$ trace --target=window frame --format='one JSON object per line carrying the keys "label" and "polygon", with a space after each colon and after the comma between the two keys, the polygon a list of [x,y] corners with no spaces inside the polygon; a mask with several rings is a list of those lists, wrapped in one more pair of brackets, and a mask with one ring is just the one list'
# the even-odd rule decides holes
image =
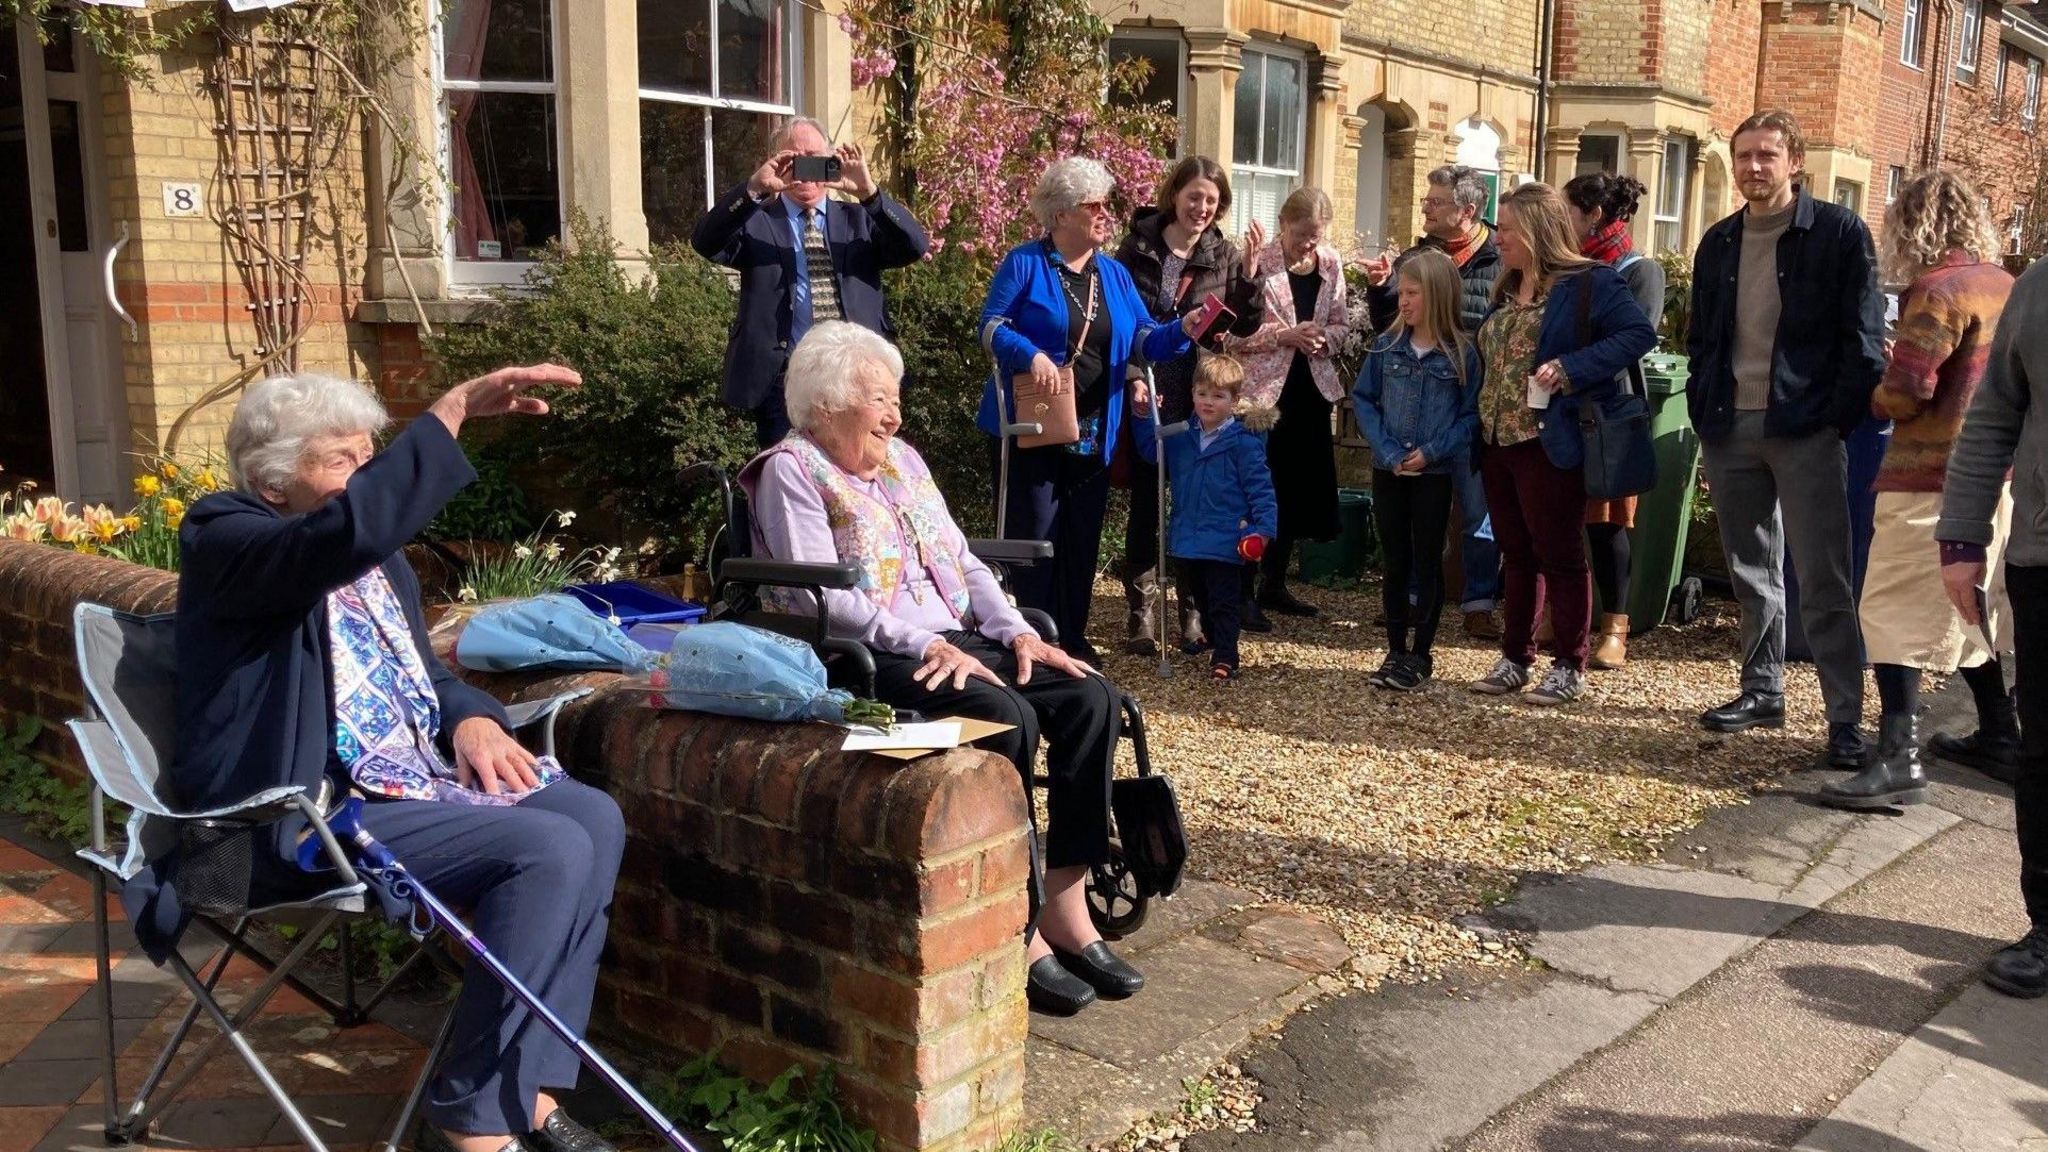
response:
{"label": "window frame", "polygon": [[[1294,62],[1299,68],[1301,98],[1297,112],[1296,152],[1292,169],[1265,166],[1257,163],[1241,162],[1235,158],[1234,137],[1231,143],[1231,175],[1234,183],[1241,172],[1248,176],[1280,177],[1292,182],[1291,191],[1302,186],[1303,171],[1309,150],[1309,72],[1306,52],[1278,43],[1261,41],[1246,45],[1240,52],[1240,76],[1247,72],[1251,57],[1260,57],[1259,104],[1254,152],[1264,156],[1266,99],[1268,93],[1266,59],[1282,59]],[[1233,203],[1242,202],[1248,211],[1252,202],[1247,181],[1245,193],[1239,194],[1234,187]],[[1249,224],[1233,213],[1232,226],[1241,230]],[[1233,82],[1232,106],[1235,113],[1235,87]]]}
{"label": "window frame", "polygon": [[[1653,204],[1651,242],[1654,250],[1658,242],[1658,232],[1667,226],[1676,234],[1676,244],[1667,249],[1683,253],[1687,247],[1686,224],[1692,200],[1691,175],[1699,154],[1697,141],[1689,136],[1674,134],[1666,137],[1661,145],[1659,183]],[[1675,213],[1665,213],[1667,191],[1676,188]],[[1679,161],[1674,182],[1674,148]]]}
{"label": "window frame", "polygon": [[[721,191],[717,186],[715,160],[712,148],[711,116],[714,111],[734,111],[792,118],[804,115],[802,81],[804,62],[801,26],[808,8],[797,0],[772,0],[784,7],[783,49],[787,104],[774,104],[758,100],[727,97],[717,94],[723,79],[715,51],[709,67],[711,95],[701,95],[651,88],[640,83],[636,36],[635,82],[636,101],[701,108],[705,146],[703,158],[703,182],[706,192],[705,210],[711,209]],[[714,46],[718,44],[720,0],[699,0],[709,6],[709,40]],[[556,0],[564,4],[574,0]]]}
{"label": "window frame", "polygon": [[1961,82],[1975,84],[1978,74],[1978,64],[1981,52],[1984,21],[1983,0],[1962,0],[1962,19],[1953,68],[1955,79]]}
{"label": "window frame", "polygon": [[2041,92],[2043,63],[2041,58],[2025,52],[2023,89],[2020,120],[2023,131],[2030,133],[2034,131],[2037,125]]}
{"label": "window frame", "polygon": [[[1838,206],[1846,209],[1856,215],[1861,216],[1863,211],[1866,189],[1863,183],[1838,176],[1834,180],[1830,201]],[[1853,203],[1843,203],[1845,189]]]}
{"label": "window frame", "polygon": [[1923,68],[1924,55],[1922,42],[1924,38],[1926,0],[1903,0],[1901,15],[1901,44],[1898,61],[1903,65],[1917,69]]}
{"label": "window frame", "polygon": [[1588,139],[1608,140],[1612,144],[1614,165],[1612,169],[1604,168],[1599,170],[1618,173],[1622,166],[1623,159],[1626,155],[1626,142],[1623,133],[1611,130],[1592,129],[1580,131],[1577,151],[1574,156],[1573,165],[1575,175],[1581,174]]}
{"label": "window frame", "polygon": [[1905,168],[1900,165],[1891,165],[1887,167],[1886,186],[1886,204],[1889,205],[1897,200],[1898,196],[1902,193],[1905,180]]}
{"label": "window frame", "polygon": [[448,0],[431,0],[428,34],[432,56],[437,176],[440,183],[438,221],[442,259],[451,289],[521,285],[535,262],[520,260],[475,260],[458,257],[453,240],[454,210],[452,126],[447,97],[450,91],[538,95],[550,96],[554,106],[557,195],[564,211],[557,232],[567,227],[565,119],[561,114],[563,46],[561,36],[561,7],[570,0],[543,0],[548,6],[549,38],[553,56],[550,65],[553,80],[543,81],[450,80],[447,76],[443,21]]}
{"label": "window frame", "polygon": [[[1119,39],[1158,42],[1170,42],[1175,46],[1177,59],[1175,77],[1174,114],[1177,122],[1184,124],[1187,96],[1189,46],[1184,33],[1178,28],[1146,26],[1113,28],[1109,38],[1105,43],[1105,57],[1114,63],[1114,45]],[[1181,152],[1181,139],[1176,137],[1174,152],[1177,157]]]}

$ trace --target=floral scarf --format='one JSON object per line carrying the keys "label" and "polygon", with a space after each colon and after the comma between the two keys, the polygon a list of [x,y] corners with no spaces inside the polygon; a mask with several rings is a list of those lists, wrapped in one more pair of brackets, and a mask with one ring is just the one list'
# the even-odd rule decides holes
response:
{"label": "floral scarf", "polygon": [[1590,259],[1609,265],[1615,265],[1632,251],[1632,241],[1629,230],[1629,221],[1618,219],[1603,224],[1582,240],[1582,254]]}
{"label": "floral scarf", "polygon": [[[462,786],[434,743],[442,725],[438,699],[404,613],[383,569],[373,567],[365,576],[327,596],[330,670],[337,755],[356,785],[371,796],[493,805],[513,804],[532,792],[494,794]],[[542,788],[562,777],[563,771],[551,757],[543,757],[535,769]]]}

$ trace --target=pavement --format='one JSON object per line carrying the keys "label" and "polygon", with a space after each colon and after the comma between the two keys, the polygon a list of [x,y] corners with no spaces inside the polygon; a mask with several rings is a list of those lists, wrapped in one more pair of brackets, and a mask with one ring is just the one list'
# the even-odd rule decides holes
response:
{"label": "pavement", "polygon": [[[1454,972],[1435,982],[1335,998],[1299,1015],[1240,1062],[1263,1092],[1256,1131],[1199,1133],[1188,1152],[1426,1152],[1751,1152],[1929,1152],[2048,1151],[2048,1047],[2040,1044],[2048,1003],[2006,999],[1977,983],[1981,960],[2023,932],[2009,791],[1981,776],[1933,764],[1930,803],[1881,815],[1852,815],[1814,805],[1810,795],[1830,773],[1799,773],[1747,804],[1719,811],[1652,861],[1526,879],[1509,902],[1470,922],[1475,930],[1521,946],[1531,959],[1520,972]],[[1932,699],[1922,733],[1967,728],[1968,698],[1956,691]]]}

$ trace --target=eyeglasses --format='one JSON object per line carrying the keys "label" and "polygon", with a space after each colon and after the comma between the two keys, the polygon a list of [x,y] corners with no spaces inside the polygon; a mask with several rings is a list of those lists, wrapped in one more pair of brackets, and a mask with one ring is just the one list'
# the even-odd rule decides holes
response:
{"label": "eyeglasses", "polygon": [[1075,210],[1083,212],[1092,216],[1108,216],[1111,211],[1110,206],[1107,201],[1091,201],[1075,205]]}
{"label": "eyeglasses", "polygon": [[1425,196],[1420,203],[1425,208],[1444,208],[1453,206],[1456,201],[1452,198],[1442,198]]}

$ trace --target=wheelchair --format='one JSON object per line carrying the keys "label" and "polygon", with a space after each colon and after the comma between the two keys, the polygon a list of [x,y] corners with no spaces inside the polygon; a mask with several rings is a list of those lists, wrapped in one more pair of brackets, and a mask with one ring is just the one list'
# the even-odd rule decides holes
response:
{"label": "wheelchair", "polygon": [[[795,638],[811,645],[825,662],[829,684],[867,698],[874,697],[875,669],[871,651],[857,641],[829,636],[822,591],[854,589],[859,575],[856,565],[773,561],[750,557],[751,528],[745,501],[722,466],[700,462],[683,469],[680,479],[685,488],[714,485],[721,520],[708,539],[704,566],[714,589],[708,619],[733,621]],[[1093,923],[1106,938],[1120,939],[1138,930],[1148,917],[1152,899],[1170,897],[1178,889],[1185,853],[1157,843],[1147,859],[1172,858],[1171,868],[1145,867],[1126,851],[1114,798],[1109,860],[1091,868],[1085,891]],[[1008,569],[1049,561],[1053,550],[1049,540],[969,539],[968,549],[1006,585]],[[1143,710],[1137,698],[1119,689],[1123,738],[1131,741],[1137,780],[1153,778]],[[772,608],[760,595],[764,587],[810,592],[817,607],[815,613],[797,614]],[[1019,608],[1026,621],[1049,643],[1058,643],[1053,620],[1039,609]],[[1033,837],[1031,894],[1033,913],[1042,900],[1035,805],[1031,814]],[[1033,773],[1032,787],[1049,785],[1046,775]],[[1118,788],[1130,777],[1112,781],[1113,795],[1134,790]]]}

